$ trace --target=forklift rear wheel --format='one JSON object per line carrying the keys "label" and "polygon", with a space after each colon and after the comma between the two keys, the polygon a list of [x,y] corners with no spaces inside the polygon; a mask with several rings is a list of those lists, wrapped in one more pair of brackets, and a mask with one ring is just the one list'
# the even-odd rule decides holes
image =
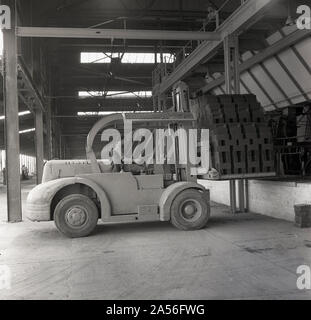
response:
{"label": "forklift rear wheel", "polygon": [[206,200],[202,192],[198,190],[194,189],[189,189],[179,193],[173,201],[171,208],[171,223],[179,229],[184,230],[196,230],[201,229],[205,227],[209,219],[210,214],[209,205]]}
{"label": "forklift rear wheel", "polygon": [[83,237],[88,236],[95,228],[97,224],[98,218],[98,210],[94,202],[88,197],[84,195],[80,194],[73,194],[67,196],[60,200],[55,209],[54,214],[54,221],[57,228],[65,235],[72,238]]}

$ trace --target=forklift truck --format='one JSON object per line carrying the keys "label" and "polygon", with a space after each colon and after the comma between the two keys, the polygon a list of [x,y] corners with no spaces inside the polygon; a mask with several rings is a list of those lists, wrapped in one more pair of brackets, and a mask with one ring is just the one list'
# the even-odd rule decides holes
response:
{"label": "forklift truck", "polygon": [[[100,219],[104,222],[163,221],[169,221],[177,228],[183,230],[195,230],[203,228],[207,225],[210,215],[210,203],[209,190],[198,184],[195,169],[189,163],[182,165],[178,164],[178,157],[185,151],[178,149],[179,143],[175,145],[176,165],[167,164],[159,165],[122,165],[107,164],[101,160],[97,160],[93,145],[96,136],[104,129],[122,127],[125,120],[130,120],[135,127],[154,128],[169,128],[174,131],[180,128],[196,128],[196,122],[192,113],[180,112],[155,112],[153,113],[140,113],[114,114],[103,117],[96,123],[88,134],[86,146],[86,160],[56,160],[48,161],[44,167],[42,183],[35,187],[28,195],[26,209],[26,217],[33,221],[47,221],[54,220],[56,227],[65,235],[72,238],[88,236],[92,233]],[[200,174],[207,174],[210,168],[200,168]],[[201,149],[201,157],[204,152],[209,158],[209,149]],[[187,138],[185,144],[189,143]]]}

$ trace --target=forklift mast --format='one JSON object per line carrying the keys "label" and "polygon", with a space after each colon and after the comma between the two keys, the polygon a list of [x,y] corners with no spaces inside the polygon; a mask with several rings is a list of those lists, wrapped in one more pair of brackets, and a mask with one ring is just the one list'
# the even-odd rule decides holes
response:
{"label": "forklift mast", "polygon": [[[196,175],[198,171],[196,168],[192,167],[188,160],[185,164],[180,164],[180,158],[189,159],[188,151],[190,143],[195,143],[195,141],[190,141],[189,134],[188,135],[189,129],[197,129],[197,123],[192,113],[186,112],[155,112],[153,113],[135,113],[113,114],[104,117],[97,122],[90,131],[87,137],[86,148],[86,154],[87,158],[91,163],[93,173],[101,173],[101,169],[93,149],[93,144],[96,136],[101,132],[112,127],[122,129],[126,121],[130,121],[132,126],[133,130],[141,128],[151,128],[153,136],[155,149],[159,149],[156,139],[156,130],[159,129],[170,130],[174,141],[175,162],[174,165],[164,164],[160,164],[154,163],[153,170],[146,172],[150,174],[161,173],[166,173],[173,168],[174,176],[174,181],[196,181]],[[202,151],[201,142],[199,142],[201,156],[204,154],[207,159],[209,156],[209,144],[205,143],[206,148]],[[185,137],[175,133],[180,129],[184,129],[187,135]],[[208,173],[209,168],[200,168],[200,172]],[[167,148],[168,139],[166,139],[164,143],[164,150],[168,149]],[[123,140],[125,139],[123,135]]]}

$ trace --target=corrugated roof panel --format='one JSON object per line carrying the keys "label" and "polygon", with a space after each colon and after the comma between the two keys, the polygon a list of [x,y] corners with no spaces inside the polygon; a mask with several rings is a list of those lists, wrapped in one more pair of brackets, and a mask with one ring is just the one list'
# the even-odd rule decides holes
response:
{"label": "corrugated roof panel", "polygon": [[[278,55],[282,61],[286,66],[292,75],[296,80],[304,92],[310,92],[311,88],[311,76],[310,74],[299,60],[292,50],[286,50]],[[300,100],[304,101],[305,99],[302,93],[302,99]],[[311,93],[307,96],[311,99]],[[297,88],[297,93],[299,93],[299,88]]]}
{"label": "corrugated roof panel", "polygon": [[[266,110],[272,110],[276,108],[283,108],[292,105],[311,100],[311,36],[284,50],[272,58],[268,58],[260,64],[254,66],[241,74],[241,92],[246,93],[251,92],[255,94],[260,102]],[[290,27],[286,27],[266,39],[268,44],[272,45],[297,30],[296,25]],[[241,63],[253,57],[256,53],[253,51],[246,51],[241,56]],[[214,88],[214,93],[225,90],[224,82],[218,89]],[[217,78],[221,75],[217,74]]]}
{"label": "corrugated roof panel", "polygon": [[259,81],[262,86],[278,107],[279,107],[277,102],[282,101],[287,98],[282,94],[282,93],[276,86],[271,79],[265,72],[260,65],[256,65],[256,66],[252,68],[252,71],[257,80]]}
{"label": "corrugated roof panel", "polygon": [[305,61],[309,66],[311,69],[311,38],[308,38],[304,41],[302,41],[296,44],[295,47],[299,53]]}
{"label": "corrugated roof panel", "polygon": [[[293,90],[295,90],[295,84],[293,83],[288,75],[275,58],[272,58],[265,61],[264,65],[269,71],[273,77],[277,82],[285,93],[291,103],[296,103],[294,98],[291,98],[297,95],[297,92]],[[289,103],[285,101],[282,103],[280,103],[279,107],[286,107]],[[286,98],[285,96],[284,99]]]}
{"label": "corrugated roof panel", "polygon": [[248,91],[242,83],[240,83],[240,90],[241,94],[248,94],[249,92]]}
{"label": "corrugated roof panel", "polygon": [[267,96],[264,93],[258,86],[251,76],[248,72],[244,72],[241,76],[241,78],[242,80],[251,92],[256,95],[258,100],[263,106],[271,103]]}

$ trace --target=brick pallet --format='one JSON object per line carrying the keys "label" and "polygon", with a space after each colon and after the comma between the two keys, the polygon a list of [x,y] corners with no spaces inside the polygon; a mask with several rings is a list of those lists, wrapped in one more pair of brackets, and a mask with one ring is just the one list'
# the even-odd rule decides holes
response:
{"label": "brick pallet", "polygon": [[238,175],[268,173],[274,171],[274,160],[272,138],[270,129],[265,123],[263,110],[261,106],[254,95],[222,95],[216,96],[202,95],[192,103],[192,109],[196,115],[200,128],[210,128],[212,163],[214,168],[222,175]]}

